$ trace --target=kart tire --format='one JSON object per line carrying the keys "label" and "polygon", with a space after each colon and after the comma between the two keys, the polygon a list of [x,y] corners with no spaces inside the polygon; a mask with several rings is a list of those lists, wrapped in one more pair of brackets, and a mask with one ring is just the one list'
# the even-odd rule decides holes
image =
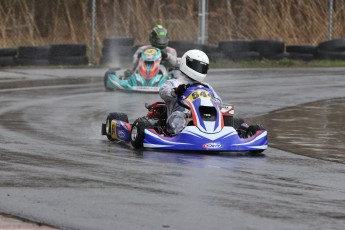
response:
{"label": "kart tire", "polygon": [[[265,128],[263,126],[259,125],[250,125],[247,130],[247,131],[246,135],[248,139],[250,137],[254,135],[255,135],[256,132],[260,130],[265,130]],[[265,150],[261,149],[263,150],[256,150],[248,151],[253,155],[254,155],[262,153]]]}
{"label": "kart tire", "polygon": [[111,125],[112,120],[118,120],[123,121],[128,123],[128,118],[127,114],[123,113],[119,113],[113,112],[114,113],[109,113],[107,117],[106,124],[106,133],[108,140],[113,140],[113,138],[111,136]]}
{"label": "kart tire", "polygon": [[130,134],[131,139],[131,143],[134,148],[138,149],[143,147],[143,143],[145,136],[145,129],[148,128],[152,128],[152,126],[150,122],[144,117],[140,118],[139,118],[136,120],[134,122],[131,129],[131,136]]}
{"label": "kart tire", "polygon": [[247,127],[242,125],[243,124],[245,123],[244,119],[240,118],[234,118],[234,126],[233,126],[234,128],[237,132],[239,137],[242,138],[246,138],[247,131]]}
{"label": "kart tire", "polygon": [[104,86],[106,91],[113,91],[114,89],[110,87],[107,86],[108,76],[109,72],[106,72],[104,76]]}
{"label": "kart tire", "polygon": [[250,125],[247,130],[247,137],[250,137],[256,134],[257,131],[261,130],[265,130],[265,128],[263,126],[259,125]]}

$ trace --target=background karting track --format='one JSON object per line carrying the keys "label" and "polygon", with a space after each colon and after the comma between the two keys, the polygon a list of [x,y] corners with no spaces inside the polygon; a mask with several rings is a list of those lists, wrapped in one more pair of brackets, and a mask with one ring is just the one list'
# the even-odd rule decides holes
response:
{"label": "background karting track", "polygon": [[[0,125],[0,212],[9,214],[63,229],[252,229],[342,229],[345,224],[345,204],[344,165],[293,154],[295,148],[287,152],[271,147],[258,157],[250,157],[245,154],[203,155],[168,152],[136,151],[127,146],[110,143],[100,132],[101,125],[110,111],[127,112],[131,121],[146,113],[144,103],[160,100],[158,95],[121,92],[105,92],[103,86],[103,75],[106,69],[55,69],[23,70],[3,70],[0,74],[1,84]],[[269,126],[268,112],[313,101],[345,97],[344,68],[309,69],[286,69],[214,70],[209,73],[208,80],[225,102],[232,102],[235,106],[237,115]],[[43,85],[42,80],[46,86],[25,88],[18,87]],[[275,132],[285,132],[275,127]]]}

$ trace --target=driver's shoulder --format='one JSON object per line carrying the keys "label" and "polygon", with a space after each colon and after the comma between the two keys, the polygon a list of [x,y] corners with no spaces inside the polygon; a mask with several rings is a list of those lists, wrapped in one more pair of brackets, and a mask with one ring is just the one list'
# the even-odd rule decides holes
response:
{"label": "driver's shoulder", "polygon": [[177,53],[176,49],[173,48],[168,46],[169,47],[166,47],[167,52],[172,53]]}

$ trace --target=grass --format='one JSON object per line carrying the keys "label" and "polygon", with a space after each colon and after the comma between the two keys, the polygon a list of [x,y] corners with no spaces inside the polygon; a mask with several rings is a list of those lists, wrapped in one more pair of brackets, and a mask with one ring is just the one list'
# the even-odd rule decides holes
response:
{"label": "grass", "polygon": [[[327,0],[314,1],[303,0],[211,0],[208,7],[208,40],[210,44],[218,45],[219,41],[242,39],[248,40],[263,39],[282,40],[286,45],[307,44],[315,45],[328,39],[328,11]],[[85,43],[90,46],[91,42],[91,1],[81,0],[2,0],[0,4],[0,47],[36,46],[49,44],[64,43]],[[103,39],[113,37],[133,37],[136,44],[147,44],[149,32],[155,24],[162,24],[168,28],[171,40],[192,40],[198,43],[198,14],[199,0],[128,0],[124,1],[118,0],[96,1],[96,32],[95,39],[97,60],[101,55]],[[345,0],[334,0],[333,25],[333,38],[345,38]],[[283,61],[282,65],[291,65],[290,61]]]}
{"label": "grass", "polygon": [[[268,39],[281,40],[288,44],[316,44],[328,39],[328,11],[327,0],[316,1],[304,0],[252,0],[248,1],[238,0],[213,0],[209,1],[208,27],[208,42],[214,45],[223,40],[244,39],[252,40],[257,39]],[[90,43],[91,27],[91,1],[79,0],[51,0],[47,1],[35,0],[2,0],[0,4],[0,46],[5,47],[24,45],[36,45],[58,43]],[[144,44],[148,42],[148,33],[155,24],[160,23],[168,27],[171,40],[191,40],[198,41],[198,12],[199,0],[163,0],[110,0],[106,1],[96,1],[97,16],[96,21],[96,45],[101,46],[104,38],[113,37],[134,37],[136,44]],[[345,0],[334,0],[335,4],[333,16],[333,38],[345,37],[345,28],[342,24],[345,20]]]}

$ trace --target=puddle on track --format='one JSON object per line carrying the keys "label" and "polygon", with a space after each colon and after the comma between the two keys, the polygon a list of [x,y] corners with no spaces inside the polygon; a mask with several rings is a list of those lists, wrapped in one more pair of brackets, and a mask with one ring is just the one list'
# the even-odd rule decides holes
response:
{"label": "puddle on track", "polygon": [[345,98],[321,101],[305,104],[276,111],[262,117],[256,118],[253,122],[262,123],[268,131],[269,146],[302,155],[341,163],[345,163]]}

